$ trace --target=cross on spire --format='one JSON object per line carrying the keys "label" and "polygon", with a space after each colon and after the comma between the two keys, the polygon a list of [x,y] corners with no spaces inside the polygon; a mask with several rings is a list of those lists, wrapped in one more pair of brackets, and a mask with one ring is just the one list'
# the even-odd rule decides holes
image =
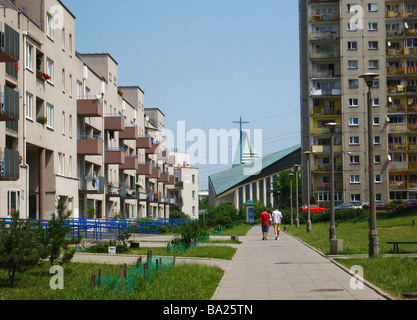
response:
{"label": "cross on spire", "polygon": [[240,164],[244,163],[243,162],[243,130],[242,128],[243,124],[249,124],[249,122],[245,122],[241,119],[243,118],[241,116],[239,121],[234,121],[233,123],[241,124],[240,125]]}

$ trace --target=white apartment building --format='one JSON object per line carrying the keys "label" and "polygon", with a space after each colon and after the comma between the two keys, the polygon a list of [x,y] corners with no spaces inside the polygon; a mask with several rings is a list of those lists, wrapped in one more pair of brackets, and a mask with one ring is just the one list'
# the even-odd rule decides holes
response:
{"label": "white apartment building", "polygon": [[13,210],[19,210],[21,218],[47,219],[55,212],[58,202],[63,202],[75,217],[106,218],[120,217],[127,218],[169,218],[170,203],[167,188],[175,182],[164,156],[168,156],[164,134],[165,117],[159,109],[145,109],[144,92],[139,86],[121,86],[118,77],[118,63],[109,53],[95,54],[81,54],[75,51],[75,18],[60,0],[19,0],[16,6],[10,2],[0,19],[1,32],[0,73],[2,101],[0,116],[0,137],[0,217],[8,217]]}

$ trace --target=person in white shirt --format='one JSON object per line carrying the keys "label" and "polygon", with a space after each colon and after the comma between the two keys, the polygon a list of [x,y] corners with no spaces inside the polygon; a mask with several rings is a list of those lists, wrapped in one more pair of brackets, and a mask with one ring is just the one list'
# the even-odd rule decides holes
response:
{"label": "person in white shirt", "polygon": [[277,206],[276,205],[275,209],[272,214],[272,221],[274,226],[275,236],[275,240],[278,240],[279,238],[281,221],[283,216],[281,212],[279,211],[279,207]]}

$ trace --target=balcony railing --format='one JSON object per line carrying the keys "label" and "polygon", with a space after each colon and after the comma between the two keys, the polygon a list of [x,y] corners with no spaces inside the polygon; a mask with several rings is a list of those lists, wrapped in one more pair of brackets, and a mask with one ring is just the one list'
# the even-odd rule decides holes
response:
{"label": "balcony railing", "polygon": [[114,131],[124,131],[125,129],[125,117],[120,113],[114,113],[112,114],[104,114],[104,124],[105,130]]}
{"label": "balcony railing", "polygon": [[4,180],[8,181],[9,180],[14,181],[19,179],[20,158],[19,153],[20,152],[16,151],[5,148],[6,149],[0,150],[0,180]]}
{"label": "balcony railing", "polygon": [[77,148],[77,153],[81,155],[103,155],[103,149],[104,145],[103,140],[100,136],[96,135],[80,135],[79,137],[78,135]]}
{"label": "balcony railing", "polygon": [[313,59],[336,59],[340,57],[339,51],[322,51],[314,50],[310,52],[310,58]]}
{"label": "balcony railing", "polygon": [[4,25],[4,30],[0,30],[0,62],[18,62],[20,57],[19,50],[19,33],[12,28],[5,24]]}
{"label": "balcony railing", "polygon": [[103,100],[100,98],[96,96],[92,96],[86,95],[88,96],[78,96],[77,99],[77,113],[79,116],[86,117],[102,117],[103,115]]}
{"label": "balcony railing", "polygon": [[340,17],[338,13],[329,14],[319,13],[314,13],[310,15],[310,22],[329,21],[339,21],[340,19]]}
{"label": "balcony railing", "polygon": [[137,125],[133,124],[126,124],[125,126],[125,130],[119,133],[119,138],[123,140],[137,140],[138,134],[138,129]]}
{"label": "balcony railing", "polygon": [[117,164],[121,165],[125,164],[125,149],[120,147],[112,148],[107,147],[106,149],[105,147],[105,164]]}
{"label": "balcony railing", "polygon": [[320,106],[313,106],[311,109],[311,115],[313,116],[318,115],[316,116],[323,115],[340,115],[341,113],[341,109],[336,107]]}
{"label": "balcony railing", "polygon": [[133,154],[129,154],[125,155],[125,163],[120,165],[119,168],[121,170],[137,170],[138,168],[138,156]]}
{"label": "balcony railing", "polygon": [[326,89],[320,89],[312,88],[311,93],[312,96],[317,97],[325,97],[340,96],[341,94],[341,90],[340,88]]}
{"label": "balcony railing", "polygon": [[340,38],[340,32],[338,31],[330,31],[326,32],[311,32],[310,35],[310,39],[311,41],[320,40],[336,40]]}
{"label": "balcony railing", "polygon": [[5,85],[4,87],[4,92],[0,96],[0,121],[17,121],[19,118],[19,92]]}
{"label": "balcony railing", "polygon": [[93,178],[95,177],[85,177],[80,180],[80,182],[79,189],[80,193],[87,194],[104,194],[105,178],[103,177]]}

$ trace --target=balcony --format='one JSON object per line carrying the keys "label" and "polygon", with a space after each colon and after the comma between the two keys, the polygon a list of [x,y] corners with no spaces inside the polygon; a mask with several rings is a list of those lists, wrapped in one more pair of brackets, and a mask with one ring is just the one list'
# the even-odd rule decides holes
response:
{"label": "balcony", "polygon": [[[331,185],[330,183],[319,182],[315,182],[313,185],[313,191],[330,191]],[[343,188],[343,184],[344,183],[335,181],[334,184],[336,190],[342,190]]]}
{"label": "balcony", "polygon": [[105,158],[104,163],[107,164],[116,164],[121,165],[125,164],[125,150],[122,148],[105,148]]}
{"label": "balcony", "polygon": [[19,118],[19,92],[5,85],[4,88],[4,92],[1,96],[0,107],[0,121],[17,121]]}
{"label": "balcony", "polygon": [[79,193],[82,194],[104,194],[105,178],[103,177],[96,178],[92,177],[85,177],[79,180]]}
{"label": "balcony", "polygon": [[137,170],[138,168],[138,159],[137,155],[125,155],[125,163],[119,166],[119,169],[122,170]]}
{"label": "balcony", "polygon": [[[315,153],[319,153],[330,154],[330,145],[312,145],[312,152]],[[342,145],[334,145],[334,151],[335,153],[339,153],[343,151]]]}
{"label": "balcony", "polygon": [[341,108],[339,107],[318,106],[317,106],[315,106],[311,108],[311,115],[313,116],[332,115],[341,115]]}
{"label": "balcony", "polygon": [[78,137],[77,146],[77,153],[81,155],[103,155],[103,140],[100,136],[94,135],[90,136],[86,135],[82,135]]}
{"label": "balcony", "polygon": [[155,142],[154,141],[151,145],[151,148],[149,149],[145,149],[145,154],[155,154],[157,152],[157,148],[161,145],[159,143]]}
{"label": "balcony", "polygon": [[[317,171],[330,172],[331,170],[331,165],[329,164],[317,163],[313,163],[312,169],[313,171]],[[342,167],[342,163],[335,163],[334,168],[335,171],[342,171],[343,165]]]}
{"label": "balcony", "polygon": [[19,61],[19,33],[17,32],[6,24],[4,24],[4,31],[0,31],[0,62],[15,63]]}
{"label": "balcony", "polygon": [[[311,129],[311,134],[323,134],[330,135],[331,133],[330,128],[327,126],[313,126]],[[335,132],[336,134],[341,133],[341,128],[335,128]],[[338,121],[337,121],[337,122],[341,123]]]}
{"label": "balcony", "polygon": [[326,89],[320,89],[312,88],[311,92],[311,96],[318,97],[326,97],[341,96],[341,90],[340,88]]}
{"label": "balcony", "polygon": [[164,183],[166,185],[174,185],[175,183],[175,178],[170,176],[169,173],[161,173],[161,175],[159,181],[160,182]]}
{"label": "balcony", "polygon": [[156,179],[160,179],[161,175],[161,171],[160,168],[157,167],[153,167],[152,169],[152,173],[146,178]]}
{"label": "balcony", "polygon": [[320,41],[327,40],[337,40],[340,38],[340,34],[339,31],[328,31],[324,32],[311,32],[310,35],[310,39],[311,41],[320,40]]}
{"label": "balcony", "polygon": [[152,175],[152,164],[150,163],[139,163],[138,166],[136,173],[138,175],[143,175],[148,176]]}
{"label": "balcony", "polygon": [[119,138],[123,140],[137,140],[138,134],[138,130],[137,125],[125,125],[125,130],[119,133]]}
{"label": "balcony", "polygon": [[78,97],[77,104],[77,115],[83,117],[102,117],[103,115],[103,101],[94,96],[80,96],[82,97]]}
{"label": "balcony", "polygon": [[145,136],[147,137],[137,137],[136,141],[136,145],[137,149],[151,149],[152,147],[152,139],[153,138]]}
{"label": "balcony", "polygon": [[314,50],[310,52],[310,58],[313,59],[338,59],[340,56],[339,51],[334,51],[328,50],[330,51],[323,50],[325,51],[316,50]]}
{"label": "balcony", "polygon": [[20,156],[18,151],[16,151],[5,148],[4,150],[0,150],[0,181],[15,181],[19,179]]}
{"label": "balcony", "polygon": [[125,117],[121,114],[116,114],[118,113],[114,114],[105,114],[104,117],[104,129],[110,131],[125,131]]}
{"label": "balcony", "polygon": [[335,21],[339,21],[340,19],[340,17],[338,13],[327,14],[321,13],[312,13],[314,14],[310,14],[310,19],[309,17],[310,22],[319,22],[326,21],[324,22]]}

